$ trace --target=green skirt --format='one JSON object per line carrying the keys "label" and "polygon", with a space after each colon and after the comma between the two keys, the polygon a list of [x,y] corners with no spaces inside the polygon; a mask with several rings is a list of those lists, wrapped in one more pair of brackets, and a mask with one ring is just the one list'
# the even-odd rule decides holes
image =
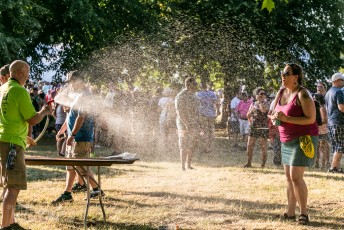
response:
{"label": "green skirt", "polygon": [[[292,140],[287,142],[282,142],[281,150],[282,158],[282,164],[292,166],[311,166],[313,163],[314,157],[312,158],[307,157],[304,153],[300,146],[300,143],[299,138],[296,138]],[[316,156],[317,149],[318,145],[318,136],[311,136],[312,142],[314,146],[314,150],[315,152],[314,156]]]}

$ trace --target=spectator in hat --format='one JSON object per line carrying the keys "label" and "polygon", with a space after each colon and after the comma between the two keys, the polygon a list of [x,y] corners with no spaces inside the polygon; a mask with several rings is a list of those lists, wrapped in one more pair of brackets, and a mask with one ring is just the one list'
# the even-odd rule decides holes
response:
{"label": "spectator in hat", "polygon": [[344,85],[344,77],[342,73],[334,73],[331,79],[332,83],[332,87],[328,91],[325,96],[325,100],[328,118],[328,125],[330,137],[332,148],[333,157],[331,165],[329,172],[334,173],[343,173],[343,169],[340,167],[340,163],[344,149],[344,93],[341,89]]}
{"label": "spectator in hat", "polygon": [[8,80],[10,76],[9,66],[11,65],[8,64],[4,66],[0,69],[0,83],[1,85],[5,84]]}

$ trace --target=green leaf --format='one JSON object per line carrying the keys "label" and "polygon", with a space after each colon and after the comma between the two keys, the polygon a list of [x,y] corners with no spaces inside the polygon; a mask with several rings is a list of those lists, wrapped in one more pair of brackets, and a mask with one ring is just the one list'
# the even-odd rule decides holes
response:
{"label": "green leaf", "polygon": [[272,0],[264,0],[262,5],[262,9],[266,8],[269,12],[270,13],[275,7],[274,1]]}

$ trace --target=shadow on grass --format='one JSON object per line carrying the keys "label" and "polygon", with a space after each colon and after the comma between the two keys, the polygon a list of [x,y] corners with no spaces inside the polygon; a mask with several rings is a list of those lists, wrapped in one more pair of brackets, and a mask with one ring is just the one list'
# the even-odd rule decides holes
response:
{"label": "shadow on grass", "polygon": [[[147,204],[135,201],[130,200],[126,200],[118,198],[115,198],[107,196],[103,198],[103,202],[106,207],[107,207],[126,208],[132,206],[138,207],[141,208],[153,208],[157,206],[154,204]],[[117,203],[124,203],[127,205],[122,205]],[[96,204],[93,206],[97,206],[99,204]]]}
{"label": "shadow on grass", "polygon": [[[27,166],[27,180],[28,182],[37,181],[43,181],[55,179],[58,180],[65,180],[66,176],[66,171],[65,166]],[[133,169],[119,169],[106,167],[102,167],[99,173],[103,176],[119,176],[127,174],[130,172],[144,172],[139,170]],[[96,171],[96,167],[90,167],[91,171],[96,175],[97,169]]]}
{"label": "shadow on grass", "polygon": [[[90,229],[114,230],[154,230],[158,229],[147,225],[136,224],[128,223],[116,223],[108,222],[108,220],[105,224],[103,221],[95,220],[88,220],[87,223],[87,227]],[[67,225],[69,230],[70,229],[75,229],[75,228],[79,229],[83,229],[84,225],[83,220],[74,219],[72,220],[65,220],[65,225]]]}
{"label": "shadow on grass", "polygon": [[[253,202],[244,200],[220,198],[195,196],[179,195],[179,194],[163,192],[131,192],[127,191],[126,193],[136,195],[154,197],[162,198],[186,200],[204,203],[217,203],[224,204],[230,206],[234,204],[237,209],[230,208],[227,210],[208,210],[201,208],[196,209],[192,208],[185,210],[187,212],[197,212],[201,215],[207,216],[210,214],[217,214],[233,216],[238,214],[238,212],[246,219],[256,220],[259,219],[269,219],[273,220],[280,221],[277,217],[275,213],[268,211],[271,210],[282,209],[286,207],[286,204],[267,203],[259,202]],[[344,222],[344,218],[331,216],[317,215],[318,210],[310,208],[310,216],[317,219],[324,220],[320,221],[311,222],[309,226],[315,227],[331,229],[337,229],[342,225],[338,224]],[[132,201],[124,201],[127,202],[132,204]],[[330,221],[336,222],[332,224]]]}
{"label": "shadow on grass", "polygon": [[27,169],[27,181],[30,182],[39,180],[40,181],[55,179],[65,179],[65,167],[61,166],[56,166],[44,167],[46,166],[34,167],[28,166]]}

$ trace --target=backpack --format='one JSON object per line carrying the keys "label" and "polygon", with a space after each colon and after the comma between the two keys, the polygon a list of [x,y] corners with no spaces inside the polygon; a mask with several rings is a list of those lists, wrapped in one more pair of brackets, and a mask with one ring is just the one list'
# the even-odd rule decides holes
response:
{"label": "backpack", "polygon": [[319,102],[318,101],[314,101],[316,110],[316,121],[319,127],[320,126],[323,124],[322,121],[321,115],[320,108],[321,107]]}

